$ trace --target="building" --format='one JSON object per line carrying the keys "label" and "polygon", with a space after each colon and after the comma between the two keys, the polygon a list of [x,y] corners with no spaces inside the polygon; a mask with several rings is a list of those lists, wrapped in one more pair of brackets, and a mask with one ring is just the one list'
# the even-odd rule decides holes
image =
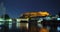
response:
{"label": "building", "polygon": [[39,12],[27,12],[22,14],[22,16],[27,18],[28,16],[28,18],[31,17],[37,17],[44,16],[48,16],[49,14],[49,13],[45,11],[46,12],[41,12],[43,11]]}

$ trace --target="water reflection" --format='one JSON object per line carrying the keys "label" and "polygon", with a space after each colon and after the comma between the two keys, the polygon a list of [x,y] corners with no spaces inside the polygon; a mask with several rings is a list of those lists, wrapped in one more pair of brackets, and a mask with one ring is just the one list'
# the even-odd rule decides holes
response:
{"label": "water reflection", "polygon": [[57,27],[57,30],[60,31],[60,27]]}
{"label": "water reflection", "polygon": [[[49,32],[51,29],[51,27],[47,25],[45,26],[47,27],[42,27],[44,26],[40,23],[33,23],[35,22],[30,23],[24,22],[26,23],[23,22],[19,23],[21,22],[12,23],[12,21],[8,22],[10,23],[5,25],[1,24],[4,23],[0,21],[1,25],[0,23],[0,32],[4,32],[6,30],[8,32]],[[57,26],[57,30],[60,31],[60,27]],[[16,24],[16,25],[15,26],[15,24]],[[37,25],[36,26],[36,24],[37,24]]]}

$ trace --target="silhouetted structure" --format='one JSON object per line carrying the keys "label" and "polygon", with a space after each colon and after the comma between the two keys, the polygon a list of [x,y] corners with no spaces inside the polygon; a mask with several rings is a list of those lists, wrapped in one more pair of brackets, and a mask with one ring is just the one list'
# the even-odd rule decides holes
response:
{"label": "silhouetted structure", "polygon": [[[9,31],[9,21],[4,21],[4,29],[3,27],[4,30],[2,31],[7,32]],[[10,18],[8,15],[8,14],[3,15],[4,17],[3,16],[4,20],[6,20]]]}

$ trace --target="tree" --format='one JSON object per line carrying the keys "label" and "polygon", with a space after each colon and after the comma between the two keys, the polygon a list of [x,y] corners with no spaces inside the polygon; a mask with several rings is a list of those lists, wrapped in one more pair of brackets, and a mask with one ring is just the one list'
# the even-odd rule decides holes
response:
{"label": "tree", "polygon": [[[3,27],[4,31],[5,32],[7,32],[9,28],[8,25],[9,25],[9,21],[4,21],[4,29]],[[4,16],[3,14],[1,18],[4,18],[4,20],[7,20],[11,18],[7,15],[9,14],[5,14]]]}
{"label": "tree", "polygon": [[8,14],[5,14],[5,19],[9,19],[10,17],[9,18]]}
{"label": "tree", "polygon": [[58,14],[59,16],[60,18],[60,13]]}
{"label": "tree", "polygon": [[6,21],[6,19],[10,19],[11,18],[7,15],[9,14],[4,14],[6,15],[2,15],[1,18],[4,18]]}

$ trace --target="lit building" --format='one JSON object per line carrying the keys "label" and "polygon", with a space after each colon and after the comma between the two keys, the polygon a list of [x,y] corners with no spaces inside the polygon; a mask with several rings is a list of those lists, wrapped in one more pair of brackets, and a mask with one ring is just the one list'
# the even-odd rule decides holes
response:
{"label": "lit building", "polygon": [[33,17],[44,16],[48,16],[50,14],[48,12],[44,12],[40,11],[42,12],[27,12],[23,14],[22,15],[22,16],[28,18],[26,17],[30,18],[28,17]]}

